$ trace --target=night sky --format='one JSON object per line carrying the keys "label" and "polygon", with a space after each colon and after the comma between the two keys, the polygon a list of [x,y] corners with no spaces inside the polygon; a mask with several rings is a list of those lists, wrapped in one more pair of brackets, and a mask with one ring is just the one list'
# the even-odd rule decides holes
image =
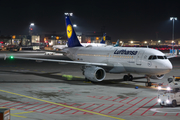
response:
{"label": "night sky", "polygon": [[[34,29],[36,33],[40,33],[51,32],[61,33],[65,32],[65,23],[64,12],[73,12],[74,15],[71,17],[71,21],[77,25],[76,32],[99,32],[104,25],[107,35],[111,37],[112,41],[116,41],[117,39],[121,39],[144,40],[151,39],[156,40],[158,34],[158,39],[164,40],[172,38],[172,21],[169,20],[170,17],[174,16],[180,19],[180,0],[119,0],[115,2],[110,0],[106,1],[100,0],[92,1],[84,0],[86,1],[78,0],[48,0],[48,2],[44,0],[29,0],[31,1],[23,0],[0,0],[0,35],[28,34],[28,29],[31,22],[35,23]],[[175,20],[175,39],[180,38],[180,22]]]}

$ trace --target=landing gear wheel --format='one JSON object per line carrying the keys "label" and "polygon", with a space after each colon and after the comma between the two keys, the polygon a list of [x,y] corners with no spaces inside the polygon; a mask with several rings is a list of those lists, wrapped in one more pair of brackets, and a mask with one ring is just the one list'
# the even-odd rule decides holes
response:
{"label": "landing gear wheel", "polygon": [[131,75],[129,75],[129,81],[133,81],[133,76]]}
{"label": "landing gear wheel", "polygon": [[150,88],[152,83],[150,81],[149,83],[148,81],[148,85]]}
{"label": "landing gear wheel", "polygon": [[176,107],[177,105],[177,104],[176,100],[173,100],[172,103],[172,107]]}
{"label": "landing gear wheel", "polygon": [[151,84],[153,83],[150,82],[150,78],[151,77],[147,76],[146,75],[147,81],[145,84],[146,87],[151,87],[152,85]]}
{"label": "landing gear wheel", "polygon": [[124,81],[128,81],[129,79],[128,75],[124,75],[123,79]]}
{"label": "landing gear wheel", "polygon": [[147,87],[151,87],[151,82],[146,82],[145,85]]}

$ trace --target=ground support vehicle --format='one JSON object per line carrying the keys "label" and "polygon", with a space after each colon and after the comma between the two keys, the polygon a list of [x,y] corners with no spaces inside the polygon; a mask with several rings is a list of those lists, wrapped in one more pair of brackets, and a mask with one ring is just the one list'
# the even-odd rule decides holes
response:
{"label": "ground support vehicle", "polygon": [[165,88],[167,89],[161,89],[160,85],[158,88],[159,88],[158,92],[158,96],[157,96],[159,104],[162,106],[170,106],[177,107],[175,106],[180,105],[180,85],[176,84],[175,85],[172,81],[171,83],[169,83],[167,87]]}

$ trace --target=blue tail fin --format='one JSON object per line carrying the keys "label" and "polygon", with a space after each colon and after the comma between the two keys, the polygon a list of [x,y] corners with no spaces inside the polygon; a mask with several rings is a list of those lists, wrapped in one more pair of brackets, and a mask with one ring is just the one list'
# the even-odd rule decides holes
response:
{"label": "blue tail fin", "polygon": [[115,47],[119,46],[119,38],[114,46]]}
{"label": "blue tail fin", "polygon": [[100,43],[103,44],[105,44],[106,37],[106,33],[105,32]]}
{"label": "blue tail fin", "polygon": [[68,41],[68,47],[81,47],[82,46],[79,41],[74,30],[71,22],[69,16],[67,16],[65,17],[66,25],[66,30]]}

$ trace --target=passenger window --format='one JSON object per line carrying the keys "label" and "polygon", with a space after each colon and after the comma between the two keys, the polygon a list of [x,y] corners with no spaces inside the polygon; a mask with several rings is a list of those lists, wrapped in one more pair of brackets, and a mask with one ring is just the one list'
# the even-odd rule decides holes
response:
{"label": "passenger window", "polygon": [[162,56],[157,56],[159,60],[160,59],[164,59],[164,57]]}

